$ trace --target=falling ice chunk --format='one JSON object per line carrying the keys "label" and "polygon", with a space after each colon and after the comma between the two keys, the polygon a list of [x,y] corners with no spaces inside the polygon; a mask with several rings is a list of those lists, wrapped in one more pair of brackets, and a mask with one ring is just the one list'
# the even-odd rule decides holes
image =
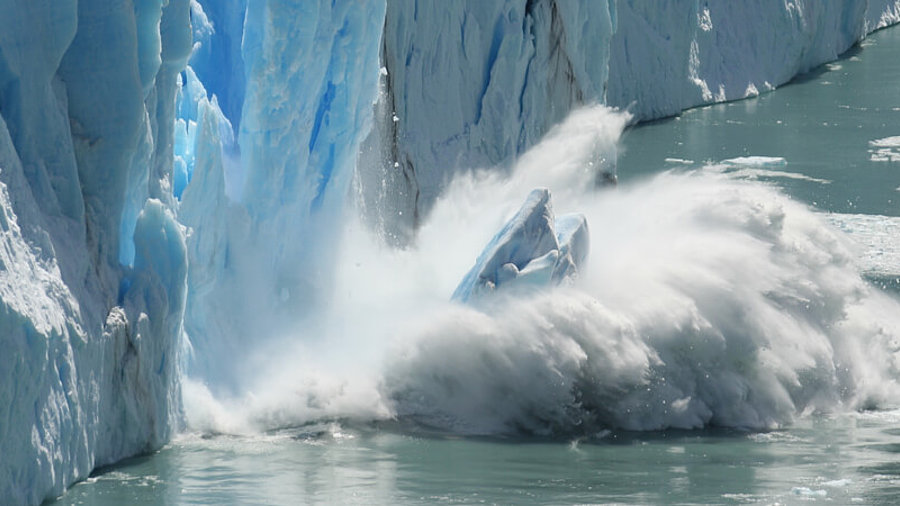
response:
{"label": "falling ice chunk", "polygon": [[555,285],[574,277],[587,256],[589,245],[589,237],[586,219],[580,214],[568,214],[555,219],[550,204],[550,192],[546,189],[536,189],[531,192],[522,207],[491,240],[454,292],[453,299],[463,302],[493,292],[502,287],[528,288]]}

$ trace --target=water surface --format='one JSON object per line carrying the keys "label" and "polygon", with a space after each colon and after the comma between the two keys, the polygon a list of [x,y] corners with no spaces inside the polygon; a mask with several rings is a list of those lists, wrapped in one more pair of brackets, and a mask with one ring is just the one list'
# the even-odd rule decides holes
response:
{"label": "water surface", "polygon": [[770,93],[751,99],[689,110],[677,117],[654,122],[632,129],[625,135],[618,165],[619,179],[624,184],[637,178],[666,169],[700,166],[704,163],[749,156],[783,157],[787,165],[773,169],[820,180],[772,178],[790,194],[826,211],[900,216],[900,142],[894,147],[877,147],[870,143],[900,135],[900,30],[889,28],[875,33],[837,61],[823,66]]}

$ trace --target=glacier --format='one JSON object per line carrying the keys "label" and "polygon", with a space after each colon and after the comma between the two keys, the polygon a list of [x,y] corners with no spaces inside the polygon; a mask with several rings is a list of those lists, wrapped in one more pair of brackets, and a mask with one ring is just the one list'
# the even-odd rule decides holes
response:
{"label": "glacier", "polygon": [[[185,325],[192,347],[191,369],[220,391],[234,391],[256,367],[250,358],[271,337],[279,335],[319,308],[328,299],[330,271],[354,171],[358,147],[368,130],[377,91],[379,42],[384,14],[383,3],[323,2],[303,2],[289,9],[282,4],[265,2],[257,8],[247,9],[240,54],[233,57],[246,71],[241,119],[227,117],[219,103],[193,91],[204,86],[188,71],[180,102],[184,122],[194,141],[179,156],[194,169],[181,199],[182,222],[191,229],[187,239],[192,261],[188,280],[190,297]],[[207,53],[194,53],[195,60]]]}
{"label": "glacier", "polygon": [[[689,107],[763,93],[842,53],[873,30],[900,22],[900,1],[765,1],[751,7],[730,1],[522,0],[449,2],[421,0],[280,2],[273,0],[1,0],[0,24],[0,349],[0,501],[35,504],[55,496],[95,468],[163,445],[182,424],[181,384],[185,374],[198,378],[215,394],[235,393],[260,364],[256,355],[330,304],[335,256],[352,203],[389,243],[408,247],[454,176],[475,169],[506,170],[577,107],[598,103],[627,110],[635,122],[671,115]],[[554,227],[561,256],[578,256],[583,221],[559,216]],[[593,179],[614,179],[616,158],[603,148],[591,163]]]}
{"label": "glacier", "polygon": [[[402,0],[388,3],[381,56],[387,74],[382,85],[383,108],[377,118],[369,163],[383,168],[359,175],[371,220],[401,243],[408,240],[454,174],[476,167],[507,166],[578,105],[598,103],[629,110],[636,122],[674,115],[684,109],[710,103],[743,98],[765,92],[818,65],[834,59],[873,30],[900,21],[900,4],[895,0],[829,2],[769,0],[751,3],[716,0],[563,2],[551,0],[484,2],[437,2]],[[614,174],[614,166],[602,169]]]}
{"label": "glacier", "polygon": [[62,493],[67,485],[88,475],[92,469],[160,446],[168,440],[181,418],[179,373],[188,263],[182,226],[177,222],[171,187],[176,80],[192,51],[188,0],[88,2],[4,2],[0,43],[0,198],[3,211],[3,252],[0,347],[4,350],[0,365],[0,454],[0,500],[5,503],[33,504]]}

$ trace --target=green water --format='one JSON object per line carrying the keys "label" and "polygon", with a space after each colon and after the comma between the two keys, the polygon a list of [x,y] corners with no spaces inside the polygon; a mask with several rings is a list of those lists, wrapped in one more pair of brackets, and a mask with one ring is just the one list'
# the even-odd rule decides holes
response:
{"label": "green water", "polygon": [[429,437],[370,427],[346,429],[335,424],[250,438],[184,436],[156,454],[135,459],[97,473],[93,478],[73,488],[58,504],[479,504],[573,504],[596,503],[657,504],[785,504],[827,501],[833,504],[895,504],[900,495],[900,411],[806,418],[788,430],[758,434],[727,431],[644,433],[611,433],[591,441],[519,441]]}
{"label": "green water", "polygon": [[[608,432],[582,441],[455,438],[392,425],[329,423],[249,437],[183,435],[158,452],[100,470],[55,502],[60,505],[181,504],[524,504],[620,503],[629,504],[900,504],[900,411],[804,416],[788,429],[765,433],[714,431],[643,433]],[[711,162],[753,155],[785,158],[783,164],[750,167],[744,177],[764,179],[785,189],[789,194],[822,210],[841,213],[900,216],[900,160],[886,160],[870,142],[900,135],[900,28],[878,32],[842,59],[774,92],[749,100],[691,110],[678,117],[632,128],[625,134],[618,169],[622,186],[663,170],[693,170]],[[742,167],[728,166],[721,170],[738,171]]]}
{"label": "green water", "polygon": [[900,216],[900,146],[892,149],[896,161],[872,161],[878,150],[869,142],[900,135],[900,30],[891,28],[872,35],[838,61],[821,67],[770,93],[752,99],[689,110],[678,117],[657,121],[626,132],[618,164],[619,179],[622,184],[661,170],[692,167],[737,157],[756,156],[783,157],[787,163],[776,170],[801,174],[827,183],[800,179],[770,178],[792,195],[825,211]]}

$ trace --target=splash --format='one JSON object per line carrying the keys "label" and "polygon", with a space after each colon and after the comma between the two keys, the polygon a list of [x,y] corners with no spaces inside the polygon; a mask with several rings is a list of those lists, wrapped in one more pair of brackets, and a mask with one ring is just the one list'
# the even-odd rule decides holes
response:
{"label": "splash", "polygon": [[[477,171],[458,177],[439,200],[412,247],[400,250],[385,246],[357,221],[348,223],[332,299],[325,313],[309,320],[270,349],[245,393],[230,399],[213,399],[202,385],[189,384],[185,389],[189,420],[197,430],[248,432],[334,419],[368,420],[398,418],[462,434],[592,434],[607,429],[649,430],[719,426],[759,429],[776,428],[808,413],[892,406],[900,399],[900,301],[870,286],[861,276],[854,243],[815,212],[767,184],[732,178],[714,168],[668,173],[615,189],[597,189],[597,175],[614,167],[617,143],[628,117],[600,106],[577,111],[518,161],[511,172]],[[586,268],[575,282],[538,292],[497,296],[470,306],[448,302],[452,291],[486,243],[534,187],[549,187],[557,213],[581,211],[589,220],[592,242]]]}

